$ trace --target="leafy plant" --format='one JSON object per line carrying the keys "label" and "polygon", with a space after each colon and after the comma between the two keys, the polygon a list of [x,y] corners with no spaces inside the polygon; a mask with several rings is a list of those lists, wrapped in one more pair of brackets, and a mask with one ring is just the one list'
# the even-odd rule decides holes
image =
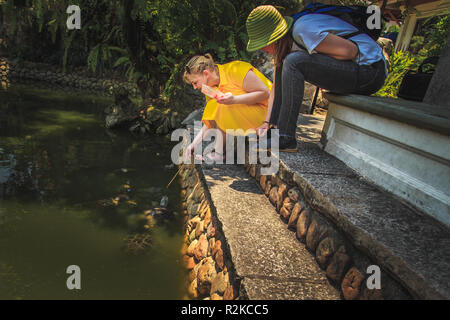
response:
{"label": "leafy plant", "polygon": [[[417,70],[424,60],[433,56],[440,56],[450,33],[450,15],[444,15],[442,16],[433,16],[421,22],[421,29],[411,40],[409,52],[396,52],[390,59],[390,63],[389,74],[384,85],[375,95],[379,96],[396,97],[401,81],[408,70]],[[423,71],[427,72],[427,66],[425,66]]]}
{"label": "leafy plant", "polygon": [[[110,69],[122,71],[126,77],[136,82],[143,98],[161,98],[170,99],[175,92],[185,89],[181,79],[184,64],[192,55],[210,52],[218,63],[222,63],[237,59],[249,61],[252,55],[246,51],[247,38],[245,22],[250,11],[258,5],[271,4],[280,8],[284,14],[291,14],[298,10],[301,0],[194,0],[20,0],[0,0],[0,37],[8,46],[8,54],[16,58],[38,62],[59,63],[64,70],[77,66],[84,66],[93,72],[101,74]],[[67,30],[66,21],[68,17],[65,9],[70,5],[78,5],[81,9],[81,30]]]}
{"label": "leafy plant", "polygon": [[402,80],[407,71],[413,66],[415,60],[409,52],[397,51],[392,55],[390,59],[390,63],[388,72],[388,76],[383,87],[374,95],[377,96],[396,98],[398,93],[399,88]]}

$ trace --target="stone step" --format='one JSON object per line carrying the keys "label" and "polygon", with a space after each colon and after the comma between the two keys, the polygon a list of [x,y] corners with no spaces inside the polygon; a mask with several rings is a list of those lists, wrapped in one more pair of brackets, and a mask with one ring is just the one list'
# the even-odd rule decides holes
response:
{"label": "stone step", "polygon": [[299,116],[299,151],[295,153],[280,153],[280,169],[285,176],[289,176],[298,187],[311,207],[332,222],[356,248],[365,254],[406,288],[413,297],[421,299],[450,299],[450,231],[448,227],[424,213],[412,207],[401,199],[366,180],[339,160],[323,151],[318,144],[324,117]]}
{"label": "stone step", "polygon": [[214,167],[202,165],[202,169],[212,201],[216,209],[217,217],[222,226],[222,230],[228,245],[237,278],[241,280],[240,295],[252,300],[278,299],[277,300],[341,299],[339,291],[329,283],[324,271],[321,270],[314,258],[307,250],[304,245],[297,240],[294,233],[288,230],[273,206],[256,183],[254,179],[247,174],[243,166],[233,165],[222,165]]}
{"label": "stone step", "polygon": [[329,108],[323,129],[322,141],[325,151],[339,159],[362,176],[408,202],[422,211],[450,227],[450,194],[449,190],[450,172],[450,148],[444,146],[450,145],[450,109],[443,107],[396,99],[355,95],[341,96],[328,94]]}

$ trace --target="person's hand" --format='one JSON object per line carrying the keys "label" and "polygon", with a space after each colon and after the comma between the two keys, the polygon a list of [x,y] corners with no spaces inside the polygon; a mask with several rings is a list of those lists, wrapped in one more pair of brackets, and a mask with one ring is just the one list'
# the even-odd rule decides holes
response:
{"label": "person's hand", "polygon": [[219,104],[229,105],[234,104],[235,104],[235,96],[230,92],[228,92],[221,96],[216,99]]}
{"label": "person's hand", "polygon": [[258,136],[262,137],[266,135],[268,130],[270,129],[269,123],[265,122],[263,124],[256,129],[256,131],[258,135]]}

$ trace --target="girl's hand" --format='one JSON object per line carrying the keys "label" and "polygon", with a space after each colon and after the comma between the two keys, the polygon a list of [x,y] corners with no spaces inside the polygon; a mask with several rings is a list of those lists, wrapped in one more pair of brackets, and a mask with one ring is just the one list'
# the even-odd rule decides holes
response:
{"label": "girl's hand", "polygon": [[185,151],[184,155],[186,160],[190,160],[193,152],[194,150],[194,144],[192,143],[188,145]]}
{"label": "girl's hand", "polygon": [[230,92],[228,92],[221,96],[216,99],[219,104],[229,105],[234,104],[235,104],[235,96]]}
{"label": "girl's hand", "polygon": [[258,136],[262,137],[266,135],[268,130],[269,130],[270,126],[269,125],[267,122],[264,122],[263,124],[256,129],[256,131],[258,135]]}

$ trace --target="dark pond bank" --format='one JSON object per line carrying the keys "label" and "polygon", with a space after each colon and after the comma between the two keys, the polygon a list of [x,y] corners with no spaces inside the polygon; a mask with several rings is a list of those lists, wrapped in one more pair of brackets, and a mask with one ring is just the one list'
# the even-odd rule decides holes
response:
{"label": "dark pond bank", "polygon": [[[170,150],[172,145],[167,137],[152,137],[146,140],[135,138],[130,134],[109,132],[104,128],[103,110],[113,100],[81,92],[67,93],[17,86],[5,91],[0,90],[0,299],[181,299],[184,294],[184,272],[179,259],[183,233],[178,184],[173,183],[169,190],[165,187],[177,170],[170,165]],[[168,214],[162,219],[155,219],[154,227],[147,231],[144,212],[158,206],[164,194],[169,198]],[[71,265],[78,265],[81,269],[81,290],[68,290],[66,268]],[[144,248],[134,248],[137,244],[126,239],[135,234],[147,234]]]}

